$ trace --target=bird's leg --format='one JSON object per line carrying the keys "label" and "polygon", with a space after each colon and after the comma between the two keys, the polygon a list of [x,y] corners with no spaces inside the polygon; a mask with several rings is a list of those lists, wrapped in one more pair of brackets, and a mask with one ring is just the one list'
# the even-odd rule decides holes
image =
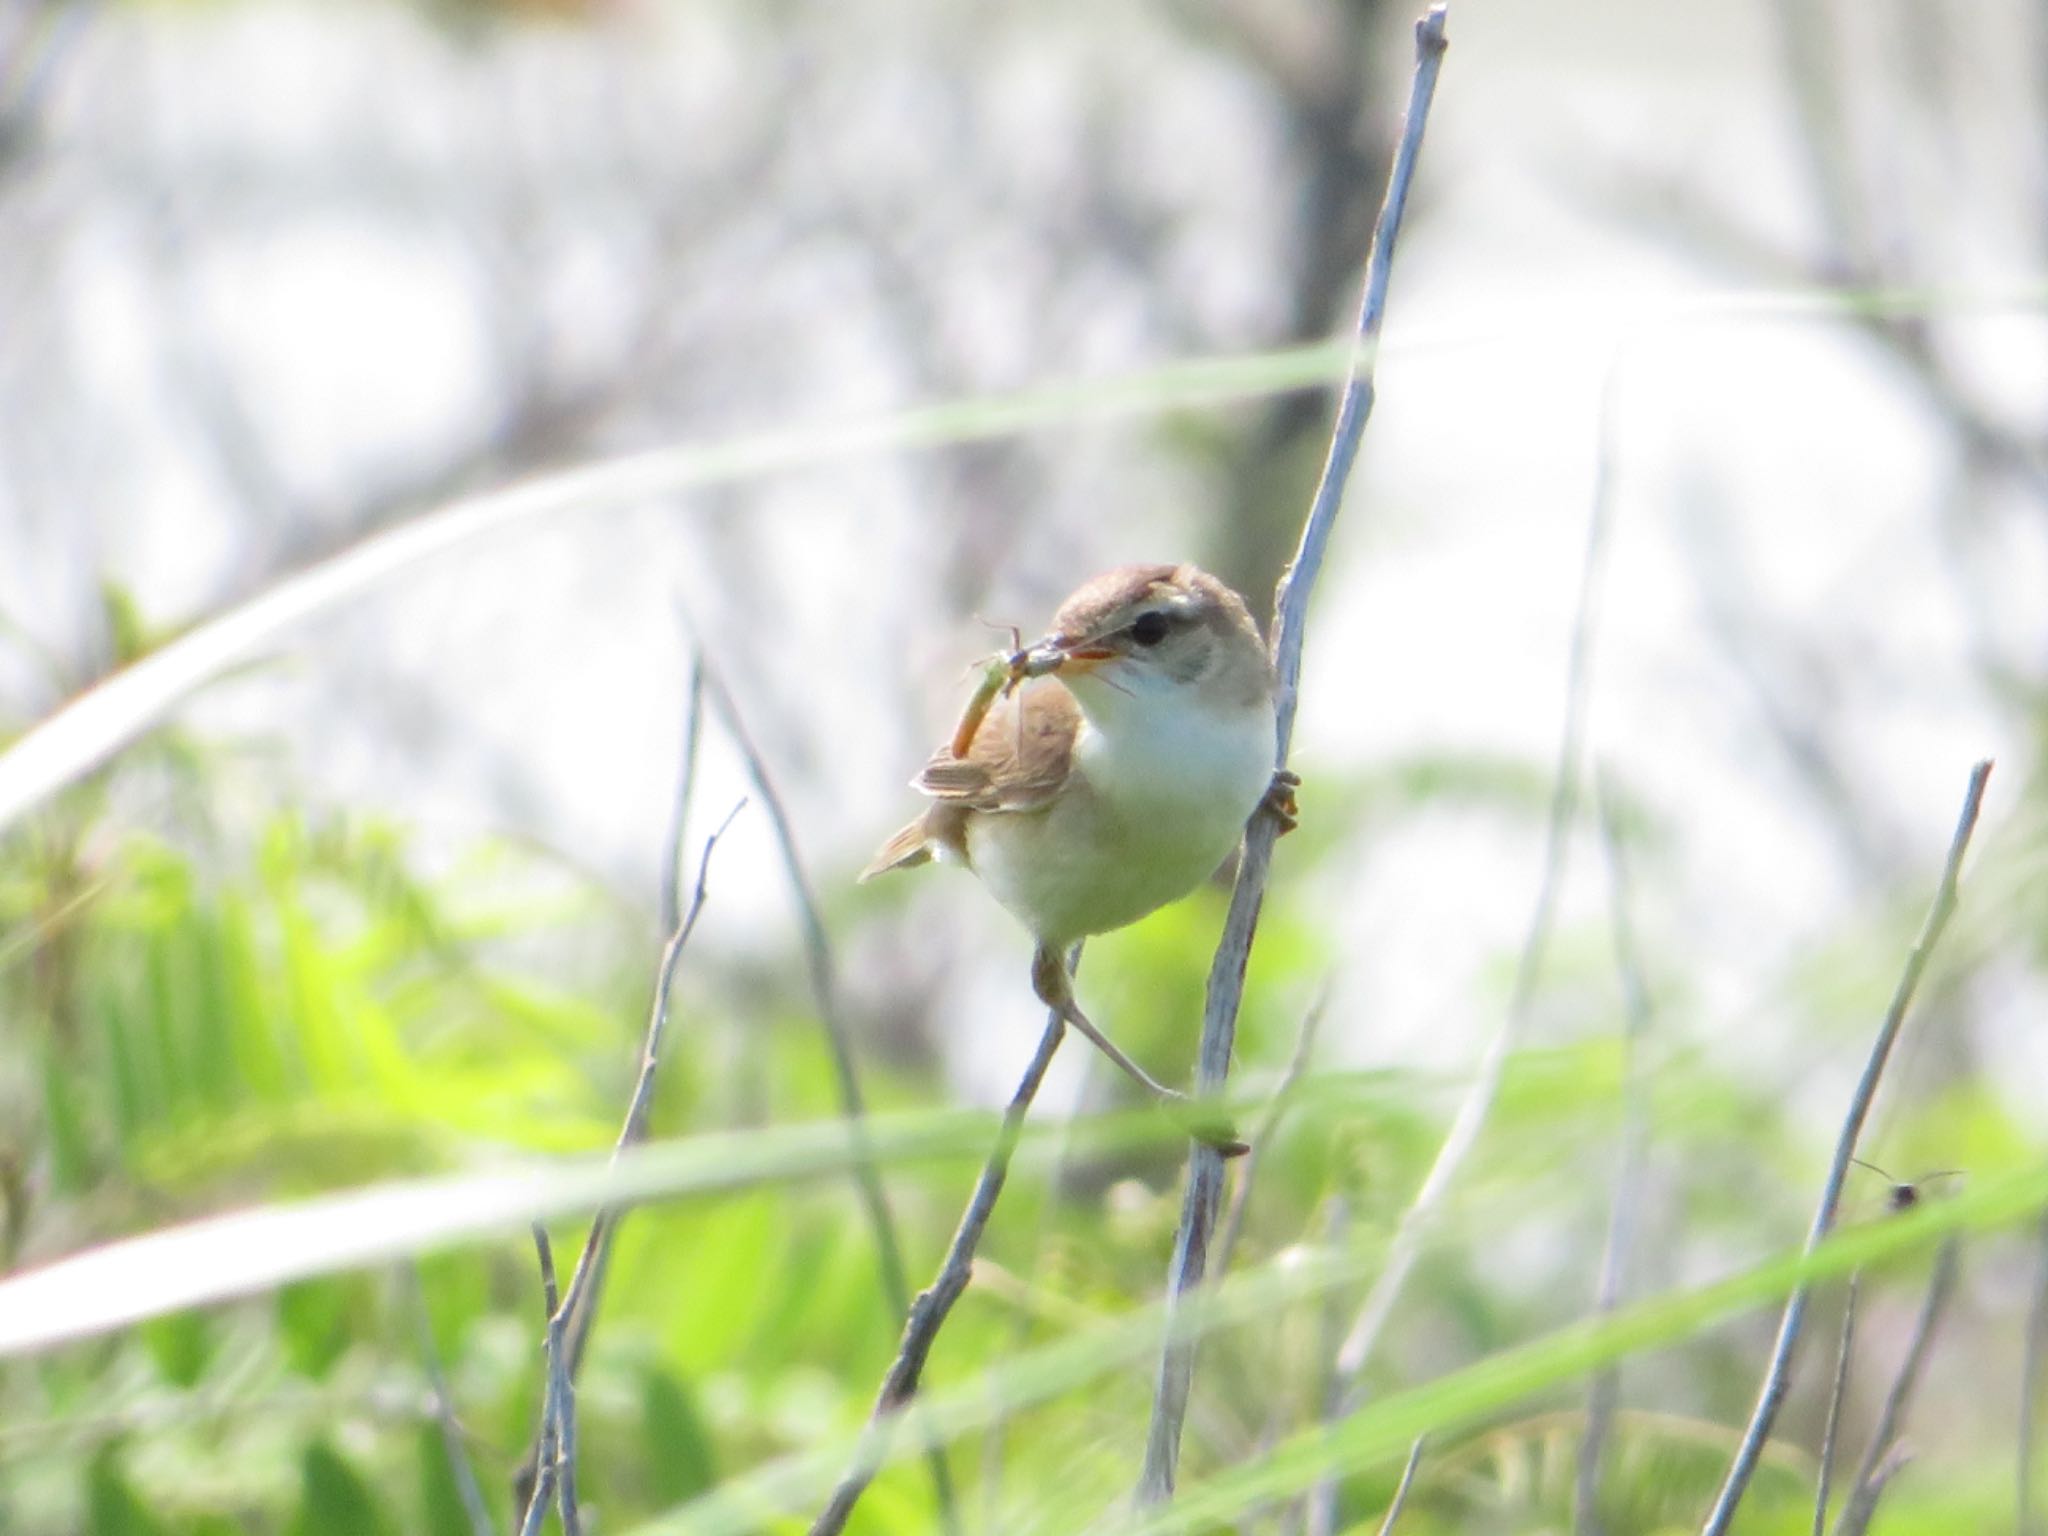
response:
{"label": "bird's leg", "polygon": [[[1034,954],[1032,976],[1034,991],[1061,1019],[1086,1037],[1129,1077],[1166,1108],[1185,1116],[1194,1103],[1189,1096],[1159,1082],[1109,1039],[1081,1010],[1073,995],[1071,979],[1061,954],[1051,945],[1040,945]],[[1226,1122],[1190,1123],[1193,1136],[1217,1148],[1227,1156],[1238,1156],[1249,1150]]]}
{"label": "bird's leg", "polygon": [[1299,811],[1295,793],[1301,782],[1300,776],[1284,768],[1276,770],[1259,806],[1276,819],[1281,836],[1297,828]]}
{"label": "bird's leg", "polygon": [[1150,1094],[1163,1101],[1184,1101],[1187,1096],[1157,1081],[1094,1025],[1079,1008],[1072,992],[1070,976],[1059,953],[1051,946],[1041,946],[1033,958],[1033,986],[1038,997],[1093,1043],[1116,1065]]}

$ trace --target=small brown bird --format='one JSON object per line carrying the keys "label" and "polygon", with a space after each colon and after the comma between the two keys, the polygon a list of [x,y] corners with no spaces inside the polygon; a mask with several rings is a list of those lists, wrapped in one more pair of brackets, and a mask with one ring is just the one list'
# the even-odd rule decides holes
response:
{"label": "small brown bird", "polygon": [[1129,924],[1192,890],[1215,871],[1238,843],[1249,816],[1265,802],[1291,828],[1293,775],[1276,774],[1275,677],[1268,653],[1241,597],[1203,570],[1184,564],[1124,566],[1091,579],[1062,604],[1045,639],[1003,660],[999,698],[984,689],[951,742],[931,757],[912,785],[935,802],[888,840],[860,878],[936,860],[965,864],[1036,939],[1032,981],[1037,994],[1145,1088],[1165,1100],[1184,1097],[1156,1082],[1089,1021],[1075,1002],[1063,954],[1074,941]]}

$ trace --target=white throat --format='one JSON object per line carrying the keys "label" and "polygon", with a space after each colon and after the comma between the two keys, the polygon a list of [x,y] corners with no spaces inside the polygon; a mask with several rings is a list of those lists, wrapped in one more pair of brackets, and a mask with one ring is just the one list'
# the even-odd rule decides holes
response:
{"label": "white throat", "polygon": [[1093,789],[1126,815],[1170,817],[1181,836],[1215,829],[1227,850],[1270,782],[1276,755],[1274,711],[1270,702],[1213,704],[1202,689],[1190,685],[1140,686],[1120,694],[1108,688],[1108,679],[1088,679],[1075,691],[1085,717],[1075,743],[1075,762]]}

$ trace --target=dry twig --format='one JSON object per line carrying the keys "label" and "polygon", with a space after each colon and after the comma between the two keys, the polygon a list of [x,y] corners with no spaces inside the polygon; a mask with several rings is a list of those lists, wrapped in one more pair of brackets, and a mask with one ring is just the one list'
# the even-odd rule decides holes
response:
{"label": "dry twig", "polygon": [[1065,1033],[1059,1013],[1053,1011],[1024,1074],[1005,1111],[998,1134],[936,1279],[910,1307],[898,1353],[886,1374],[871,1415],[869,1427],[847,1472],[810,1528],[811,1536],[829,1536],[842,1530],[856,1502],[873,1479],[895,1418],[917,1391],[922,1372],[938,1332],[971,1278],[973,1257],[1003,1187],[1026,1113]]}
{"label": "dry twig", "polygon": [[[682,852],[686,826],[693,801],[702,724],[702,661],[692,656],[679,767],[667,830],[664,837],[658,908],[660,933],[673,936],[682,924]],[[568,1377],[571,1386],[581,1367],[607,1279],[612,1246],[608,1241],[600,1245],[585,1286],[575,1293],[575,1305],[563,1331]],[[530,1444],[514,1481],[515,1498],[523,1502],[530,1498],[542,1449],[539,1438]],[[642,1075],[651,1073],[652,1065],[643,1049]]]}
{"label": "dry twig", "polygon": [[1327,982],[1305,1014],[1290,1062],[1249,1139],[1249,1152],[1242,1158],[1217,1245],[1213,1268],[1220,1275],[1228,1272],[1241,1233],[1251,1191],[1262,1156],[1274,1137],[1306,1068],[1329,996]]}
{"label": "dry twig", "polygon": [[[832,1058],[842,1111],[853,1150],[852,1170],[876,1247],[884,1305],[892,1320],[910,1311],[910,1298],[901,1242],[867,1133],[865,1104],[850,1034],[840,1010],[832,953],[817,899],[799,856],[792,822],[727,686],[699,647],[702,682],[743,759],[751,779],[768,812],[790,890],[798,907],[809,985]],[[926,1457],[942,1528],[949,1533],[958,1531],[957,1499],[944,1452],[933,1446]]]}
{"label": "dry twig", "polygon": [[[561,1504],[565,1529],[574,1534],[573,1459],[575,1444],[572,1350],[567,1337],[570,1321],[581,1313],[596,1276],[605,1264],[619,1211],[607,1206],[594,1217],[567,1290],[558,1302],[552,1252],[545,1230],[536,1223],[534,1237],[541,1264],[548,1319],[546,1338],[547,1377],[532,1494],[526,1501],[522,1530],[537,1531],[552,1495]],[[644,1138],[676,967],[706,900],[709,862],[717,844],[744,805],[739,801],[703,845],[692,898],[665,947],[659,968],[634,1092],[612,1156]]]}
{"label": "dry twig", "polygon": [[[1284,767],[1297,705],[1307,607],[1374,397],[1373,364],[1383,321],[1391,263],[1446,42],[1446,6],[1438,3],[1416,25],[1417,57],[1409,104],[1369,256],[1351,374],[1343,391],[1331,445],[1296,555],[1277,591],[1272,649],[1279,678],[1276,761]],[[1196,1342],[1170,1325],[1183,1298],[1202,1282],[1221,1193],[1223,1158],[1217,1148],[1197,1143],[1191,1149],[1187,1184],[1168,1286],[1168,1336],[1162,1355],[1144,1465],[1136,1494],[1141,1504],[1171,1497],[1193,1368]],[[1279,828],[1272,816],[1258,816],[1250,823],[1226,921],[1209,975],[1198,1071],[1198,1087],[1204,1095],[1219,1092],[1227,1078],[1244,975]]]}
{"label": "dry twig", "polygon": [[[1992,764],[1986,759],[1973,767],[1961,813],[1932,905],[1913,947],[1848,1108],[1803,1251],[1811,1254],[1832,1229],[1846,1175],[1884,1070],[1930,956],[1956,907],[1959,870],[1977,821]],[[1703,1529],[1702,1536],[1725,1536],[1757,1465],[1789,1385],[1791,1361],[1802,1329],[1811,1286],[1802,1282],[1788,1298],[1757,1402],[1734,1458]]]}
{"label": "dry twig", "polygon": [[1897,1441],[1906,1406],[1918,1382],[1937,1325],[1955,1286],[1959,1249],[1957,1239],[1949,1238],[1938,1250],[1922,1306],[1897,1375],[1891,1384],[1834,1536],[1863,1536],[1880,1495],[1896,1468],[1892,1464],[1903,1452]]}
{"label": "dry twig", "polygon": [[2035,1448],[2035,1414],[2044,1361],[2048,1359],[2048,1213],[2044,1213],[2041,1223],[2034,1294],[2026,1322],[2023,1347],[2016,1478],[2016,1530],[2019,1536],[2038,1536],[2038,1528],[2032,1516],[2032,1465]]}
{"label": "dry twig", "polygon": [[1379,1528],[1378,1536],[1390,1536],[1403,1509],[1417,1473],[1425,1444],[1425,1437],[1418,1437],[1413,1444],[1391,1502]]}
{"label": "dry twig", "polygon": [[432,1402],[433,1413],[443,1439],[451,1477],[474,1536],[492,1536],[494,1529],[475,1469],[465,1445],[436,1342],[417,1263],[411,1263],[400,1271],[401,1282],[414,1318],[419,1351]]}
{"label": "dry twig", "polygon": [[1860,1271],[1852,1271],[1847,1285],[1835,1373],[1831,1388],[1820,1453],[1812,1528],[1812,1536],[1824,1536],[1830,1488],[1842,1413],[1845,1404],[1853,1352],[1854,1330],[1861,1278]]}

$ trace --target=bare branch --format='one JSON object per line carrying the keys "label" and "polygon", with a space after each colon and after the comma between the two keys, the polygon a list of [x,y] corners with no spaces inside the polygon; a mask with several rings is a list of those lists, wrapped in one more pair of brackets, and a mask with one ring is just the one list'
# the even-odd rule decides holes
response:
{"label": "bare branch", "polygon": [[[1617,821],[1611,777],[1604,769],[1596,776],[1596,800],[1609,880],[1610,923],[1616,968],[1624,1005],[1622,1118],[1616,1175],[1594,1307],[1596,1317],[1610,1314],[1620,1301],[1641,1193],[1643,1155],[1648,1129],[1644,1040],[1651,1018],[1651,1003],[1636,944],[1626,855]],[[1598,1498],[1601,1460],[1619,1395],[1619,1366],[1610,1366],[1596,1374],[1589,1385],[1585,1427],[1577,1461],[1573,1519],[1576,1536],[1599,1536]]]}
{"label": "bare branch", "polygon": [[768,813],[791,893],[796,903],[803,940],[808,981],[833,1060],[842,1108],[857,1148],[858,1183],[874,1235],[883,1276],[884,1304],[898,1317],[908,1305],[909,1295],[900,1242],[871,1154],[865,1149],[865,1104],[849,1034],[838,1004],[833,958],[817,900],[798,853],[792,823],[755,744],[720,673],[705,658],[699,662],[712,703],[744,759],[750,777]]}
{"label": "bare branch", "polygon": [[[1447,6],[1437,3],[1416,25],[1416,62],[1408,107],[1368,260],[1351,374],[1344,388],[1329,451],[1297,551],[1278,588],[1272,648],[1278,679],[1276,759],[1284,767],[1296,712],[1307,607],[1374,398],[1373,365],[1382,327],[1392,260],[1444,51]],[[1172,1494],[1197,1344],[1170,1325],[1186,1293],[1201,1285],[1221,1193],[1223,1158],[1217,1147],[1194,1144],[1167,1292],[1168,1336],[1162,1355],[1144,1465],[1137,1491],[1139,1503],[1162,1502]],[[1248,828],[1229,910],[1209,976],[1198,1070],[1199,1090],[1214,1095],[1227,1080],[1245,971],[1279,827],[1272,816],[1255,816]]]}
{"label": "bare branch", "polygon": [[417,1343],[431,1398],[433,1413],[443,1439],[451,1477],[474,1536],[493,1536],[494,1528],[484,1496],[455,1415],[453,1401],[434,1336],[417,1263],[409,1263],[400,1270],[401,1285],[414,1318]]}
{"label": "bare branch", "polygon": [[1958,1265],[1959,1241],[1951,1236],[1938,1250],[1922,1306],[1897,1375],[1888,1393],[1834,1536],[1863,1536],[1890,1473],[1887,1469],[1901,1448],[1896,1443],[1904,1412],[1921,1375],[1936,1327],[1954,1288]]}
{"label": "bare branch", "polygon": [[2016,1480],[2016,1536],[2039,1536],[2040,1529],[2032,1515],[2032,1466],[2035,1450],[2035,1419],[2044,1361],[2048,1359],[2048,1213],[2044,1213],[2041,1224],[2034,1291],[2025,1326],[2018,1426],[2018,1446]]}
{"label": "bare branch", "polygon": [[1413,1444],[1391,1502],[1379,1528],[1378,1536],[1390,1536],[1403,1509],[1416,1475],[1425,1444],[1425,1437],[1418,1437]]}
{"label": "bare branch", "polygon": [[811,1536],[830,1536],[842,1530],[852,1509],[875,1475],[895,1417],[915,1394],[935,1337],[971,1278],[973,1257],[1005,1182],[1024,1119],[1064,1034],[1064,1024],[1057,1010],[1050,1013],[1041,1039],[1006,1109],[997,1136],[936,1278],[910,1308],[899,1350],[883,1380],[866,1432],[850,1467],[810,1529]]}
{"label": "bare branch", "polygon": [[[1096,1051],[1082,1053],[1073,1104],[1061,1121],[1045,1183],[1045,1195],[1038,1207],[1030,1240],[1030,1260],[1023,1277],[1027,1284],[1036,1278],[1042,1266],[1054,1207],[1066,1193],[1075,1158],[1077,1131],[1090,1098],[1097,1070],[1106,1060]],[[1011,1416],[1007,1401],[998,1410],[982,1434],[981,1477],[982,1528],[991,1530],[999,1524],[995,1518],[1003,1496],[1004,1454]],[[1020,1306],[1016,1313],[1009,1344],[1011,1355],[1022,1353],[1027,1346],[1037,1313]],[[1069,955],[1069,975],[1077,971],[1083,946],[1078,943]],[[974,1269],[986,1275],[986,1268],[977,1259]]]}
{"label": "bare branch", "polygon": [[[526,1503],[525,1529],[537,1531],[553,1492],[559,1496],[566,1536],[577,1536],[573,1463],[575,1440],[573,1376],[578,1352],[569,1337],[572,1320],[581,1318],[581,1336],[588,1334],[595,1281],[606,1264],[619,1210],[608,1206],[595,1214],[566,1294],[557,1302],[552,1249],[543,1226],[533,1226],[547,1303],[546,1359],[547,1377],[532,1493]],[[742,799],[704,843],[692,898],[664,950],[658,973],[634,1093],[614,1148],[613,1157],[644,1138],[668,1015],[669,998],[677,965],[706,900],[709,863],[715,848],[746,802]],[[526,1480],[523,1468],[514,1489]]]}
{"label": "bare branch", "polygon": [[1823,1536],[1830,1494],[1830,1487],[1842,1412],[1846,1399],[1853,1351],[1854,1331],[1861,1276],[1860,1271],[1852,1271],[1846,1291],[1835,1373],[1831,1389],[1820,1454],[1812,1529],[1812,1536]]}
{"label": "bare branch", "polygon": [[668,829],[664,839],[658,912],[661,933],[674,933],[681,921],[681,886],[683,838],[694,791],[702,729],[704,674],[702,656],[693,651],[690,665],[680,763]]}
{"label": "bare branch", "polygon": [[[571,1307],[549,1305],[545,1350],[548,1378],[547,1395],[552,1398],[555,1424],[555,1497],[564,1536],[583,1536],[576,1480],[577,1452],[577,1427],[575,1387],[565,1335]],[[552,1304],[553,1274],[547,1273],[547,1290]],[[545,1243],[544,1233],[537,1226],[536,1231]],[[535,1501],[543,1511],[546,1501]],[[584,1268],[579,1262],[579,1276]]]}
{"label": "bare branch", "polygon": [[1273,1139],[1310,1058],[1328,998],[1328,984],[1323,985],[1304,1017],[1290,1062],[1249,1139],[1249,1152],[1242,1158],[1217,1245],[1213,1268],[1218,1275],[1227,1273],[1241,1234],[1250,1192],[1265,1150]]}
{"label": "bare branch", "polygon": [[[1961,864],[1977,822],[1992,763],[1984,759],[1972,769],[1962,810],[1933,902],[1911,952],[1850,1103],[1803,1251],[1811,1253],[1831,1231],[1846,1175],[1886,1065],[1931,954],[1955,909]],[[1723,1485],[1703,1529],[1703,1536],[1725,1536],[1759,1459],[1789,1385],[1791,1361],[1801,1331],[1811,1286],[1802,1282],[1788,1298],[1758,1399]]]}
{"label": "bare branch", "polygon": [[537,1439],[539,1449],[536,1476],[519,1527],[519,1536],[537,1536],[553,1501],[560,1464],[559,1448],[560,1402],[553,1355],[554,1321],[558,1309],[558,1286],[552,1246],[544,1225],[537,1221],[531,1227],[543,1289],[543,1313],[546,1329],[547,1378]]}
{"label": "bare branch", "polygon": [[[671,936],[662,959],[655,1006],[650,1020],[629,1121],[637,1109],[644,1127],[645,1098],[651,1098],[654,1070],[659,1058],[660,1032],[665,1028],[667,979],[680,952],[675,940],[685,924],[680,900],[683,838],[694,792],[702,713],[702,670],[693,656],[685,717],[684,736],[668,828],[664,838],[659,905],[661,931]],[[580,1370],[606,1281],[612,1248],[607,1236],[601,1241],[581,1288],[572,1287],[573,1306],[563,1333],[569,1382]],[[526,1498],[533,1485],[540,1447],[538,1440],[531,1444],[514,1480],[515,1497]],[[741,809],[737,804],[702,852],[707,863],[711,847]],[[700,866],[696,900],[702,900],[704,869]],[[598,1220],[609,1225],[608,1215],[600,1213]],[[628,1145],[623,1135],[617,1146]]]}
{"label": "bare branch", "polygon": [[[769,814],[788,884],[797,906],[812,997],[832,1058],[842,1111],[853,1152],[854,1178],[875,1243],[884,1305],[892,1321],[910,1311],[910,1295],[900,1239],[866,1129],[866,1111],[851,1036],[839,1006],[832,953],[815,892],[802,865],[791,820],[728,687],[699,646],[699,669],[713,706],[724,723]],[[927,1458],[942,1528],[950,1533],[958,1529],[957,1501],[944,1451],[932,1446]]]}

